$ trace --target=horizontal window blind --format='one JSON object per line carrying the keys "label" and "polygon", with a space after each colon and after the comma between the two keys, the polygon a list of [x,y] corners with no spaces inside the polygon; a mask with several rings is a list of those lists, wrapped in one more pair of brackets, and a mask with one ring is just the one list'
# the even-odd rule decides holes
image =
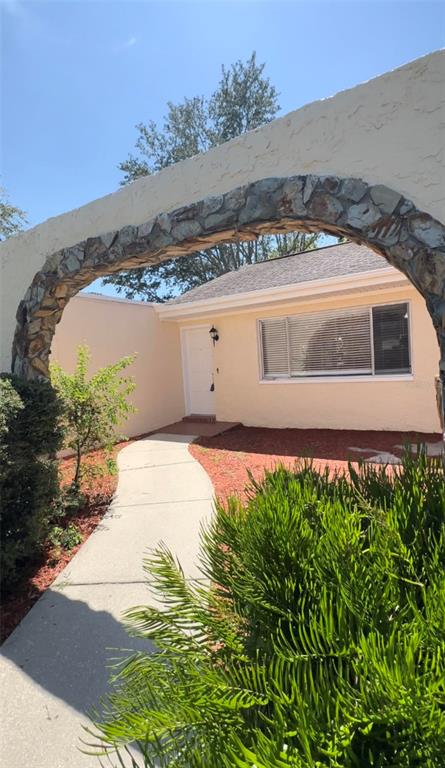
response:
{"label": "horizontal window blind", "polygon": [[264,376],[289,376],[288,346],[287,341],[287,318],[273,319],[261,321],[262,335],[263,365]]}
{"label": "horizontal window blind", "polygon": [[264,378],[276,378],[403,373],[410,372],[408,304],[391,305],[334,310],[261,320],[259,324]]}
{"label": "horizontal window blind", "polygon": [[291,375],[334,375],[340,373],[372,373],[372,363],[369,310],[365,309],[333,311],[301,315],[288,318],[289,330],[290,362]]}

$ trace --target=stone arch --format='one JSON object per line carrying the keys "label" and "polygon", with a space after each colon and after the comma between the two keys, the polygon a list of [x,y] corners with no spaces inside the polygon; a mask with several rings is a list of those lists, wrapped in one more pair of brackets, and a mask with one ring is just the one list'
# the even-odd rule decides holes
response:
{"label": "stone arch", "polygon": [[28,378],[46,377],[52,337],[68,300],[95,279],[121,270],[155,264],[167,259],[186,255],[220,242],[255,238],[258,234],[292,231],[323,231],[366,244],[406,275],[424,297],[438,337],[440,349],[440,380],[439,397],[443,398],[445,387],[445,227],[396,191],[382,185],[369,185],[361,179],[332,176],[299,175],[288,177],[266,178],[155,217],[139,226],[130,226],[82,241],[49,256],[33,280],[18,308],[12,360],[13,371]]}

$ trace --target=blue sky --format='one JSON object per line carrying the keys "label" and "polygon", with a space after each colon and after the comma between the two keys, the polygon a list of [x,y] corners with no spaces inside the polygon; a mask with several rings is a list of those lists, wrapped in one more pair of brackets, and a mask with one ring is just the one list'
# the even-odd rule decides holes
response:
{"label": "blue sky", "polygon": [[221,65],[247,58],[254,49],[279,92],[282,113],[371,78],[444,45],[445,3],[427,1],[355,0],[332,2],[295,0],[260,2],[254,0],[183,2],[63,0],[1,0],[2,102],[1,182],[13,202],[27,211],[30,226],[117,189],[121,176],[116,166],[134,148],[136,122],[162,119],[167,100],[178,101],[187,96],[210,93],[218,81]]}

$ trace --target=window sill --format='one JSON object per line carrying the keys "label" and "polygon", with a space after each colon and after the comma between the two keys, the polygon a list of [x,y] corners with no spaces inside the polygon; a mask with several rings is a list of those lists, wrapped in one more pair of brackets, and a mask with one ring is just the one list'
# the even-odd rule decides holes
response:
{"label": "window sill", "polygon": [[384,375],[346,376],[312,377],[302,377],[267,379],[260,379],[258,384],[271,385],[281,384],[290,385],[294,384],[335,383],[349,383],[358,382],[362,383],[379,382],[390,382],[395,381],[410,382],[414,380],[413,374],[395,374],[391,375]]}

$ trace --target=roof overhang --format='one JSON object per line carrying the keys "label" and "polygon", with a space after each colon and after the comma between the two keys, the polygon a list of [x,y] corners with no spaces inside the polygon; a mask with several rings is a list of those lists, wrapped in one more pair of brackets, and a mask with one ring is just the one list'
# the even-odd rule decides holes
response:
{"label": "roof overhang", "polygon": [[224,314],[235,311],[241,311],[278,303],[303,300],[312,300],[337,293],[340,295],[346,293],[368,291],[375,289],[403,287],[411,283],[397,270],[392,267],[385,267],[377,270],[327,278],[270,288],[199,300],[174,304],[167,303],[155,305],[156,311],[162,320],[170,320],[174,321],[209,315]]}

